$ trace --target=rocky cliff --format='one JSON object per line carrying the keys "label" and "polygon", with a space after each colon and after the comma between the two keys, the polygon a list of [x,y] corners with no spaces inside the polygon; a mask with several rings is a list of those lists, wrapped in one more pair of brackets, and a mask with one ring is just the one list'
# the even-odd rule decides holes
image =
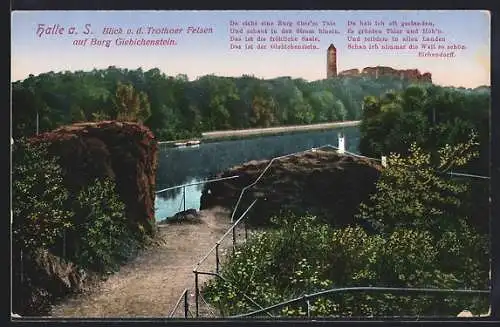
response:
{"label": "rocky cliff", "polygon": [[42,134],[32,140],[34,142],[48,142],[50,153],[60,158],[60,163],[65,173],[65,182],[70,192],[77,192],[96,178],[111,177],[115,179],[118,193],[126,208],[126,214],[133,229],[140,228],[151,234],[154,230],[155,220],[154,213],[155,187],[157,164],[157,144],[153,134],[149,129],[139,124],[126,122],[108,121],[93,123],[80,123],[62,127],[53,131]]}
{"label": "rocky cliff", "polygon": [[[344,226],[353,222],[353,217],[362,201],[367,200],[369,195],[375,191],[375,183],[380,174],[381,167],[370,161],[347,155],[340,155],[333,151],[321,151],[317,150],[275,161],[257,184],[246,192],[236,214],[235,219],[247,208],[254,199],[259,199],[249,213],[249,223],[256,225],[268,224],[270,216],[289,211],[299,214],[308,213],[316,215],[335,226]],[[201,199],[201,209],[217,206],[221,206],[232,209],[236,203],[242,188],[254,182],[270,161],[253,161],[219,174],[220,178],[239,174],[240,178],[209,184],[203,191]]]}
{"label": "rocky cliff", "polygon": [[23,316],[32,316],[47,315],[50,309],[51,304],[67,295],[83,291],[88,287],[99,280],[99,276],[97,274],[80,269],[70,262],[64,260],[52,254],[45,249],[41,249],[37,253],[31,254],[26,254],[21,258],[13,254],[12,261],[13,287],[14,292],[12,296],[13,304],[12,311]]}
{"label": "rocky cliff", "polygon": [[[139,124],[125,122],[105,121],[94,123],[81,123],[63,127],[40,135],[29,140],[34,143],[47,142],[50,154],[57,156],[64,173],[64,182],[70,193],[75,194],[98,178],[111,177],[115,179],[117,192],[125,206],[125,213],[129,223],[130,230],[151,235],[155,232],[154,202],[155,198],[155,186],[157,163],[157,142],[149,129]],[[71,262],[58,257],[43,247],[33,252],[24,251],[15,246],[12,257],[13,283],[13,311],[23,316],[47,315],[51,303],[71,293],[82,291],[90,282],[99,279],[98,274],[83,270]]]}

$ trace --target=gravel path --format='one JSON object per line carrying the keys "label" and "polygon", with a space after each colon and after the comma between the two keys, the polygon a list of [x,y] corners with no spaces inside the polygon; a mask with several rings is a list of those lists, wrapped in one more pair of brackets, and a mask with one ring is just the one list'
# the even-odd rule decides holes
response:
{"label": "gravel path", "polygon": [[[160,244],[146,250],[130,263],[125,265],[118,272],[102,283],[94,290],[86,294],[79,295],[53,307],[51,317],[167,317],[174,307],[184,289],[189,289],[188,300],[191,307],[190,311],[194,314],[195,309],[194,292],[194,278],[193,269],[196,264],[215,244],[229,228],[229,213],[220,208],[216,208],[208,210],[201,211],[201,224],[172,224],[159,227],[158,238]],[[213,253],[202,267],[213,272],[215,265],[215,255]],[[210,309],[200,301],[200,316],[213,316]],[[183,317],[184,311],[182,303],[173,317]],[[231,242],[224,242],[221,248],[228,248]],[[200,278],[200,287],[208,279]]]}

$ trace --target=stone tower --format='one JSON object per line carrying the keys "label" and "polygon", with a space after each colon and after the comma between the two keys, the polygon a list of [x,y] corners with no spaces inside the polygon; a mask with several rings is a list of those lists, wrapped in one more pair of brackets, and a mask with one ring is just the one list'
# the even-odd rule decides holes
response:
{"label": "stone tower", "polygon": [[333,77],[337,76],[337,54],[335,46],[332,44],[328,47],[327,52],[327,78]]}

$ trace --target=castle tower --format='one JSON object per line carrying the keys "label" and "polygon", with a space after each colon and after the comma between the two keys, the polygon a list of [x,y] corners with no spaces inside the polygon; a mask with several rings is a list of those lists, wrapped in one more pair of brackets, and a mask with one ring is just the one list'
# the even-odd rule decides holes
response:
{"label": "castle tower", "polygon": [[327,51],[327,78],[333,77],[337,76],[337,56],[336,49],[332,43],[328,48]]}

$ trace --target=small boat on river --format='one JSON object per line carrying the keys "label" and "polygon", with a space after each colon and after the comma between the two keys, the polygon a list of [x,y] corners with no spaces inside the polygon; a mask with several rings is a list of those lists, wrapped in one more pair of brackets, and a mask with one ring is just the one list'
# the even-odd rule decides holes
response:
{"label": "small boat on river", "polygon": [[192,141],[188,141],[186,145],[189,146],[195,146],[200,144],[200,140],[190,140]]}
{"label": "small boat on river", "polygon": [[178,142],[174,143],[174,146],[177,147],[192,147],[199,146],[201,142],[199,141],[201,140],[189,140],[191,141],[182,142]]}

